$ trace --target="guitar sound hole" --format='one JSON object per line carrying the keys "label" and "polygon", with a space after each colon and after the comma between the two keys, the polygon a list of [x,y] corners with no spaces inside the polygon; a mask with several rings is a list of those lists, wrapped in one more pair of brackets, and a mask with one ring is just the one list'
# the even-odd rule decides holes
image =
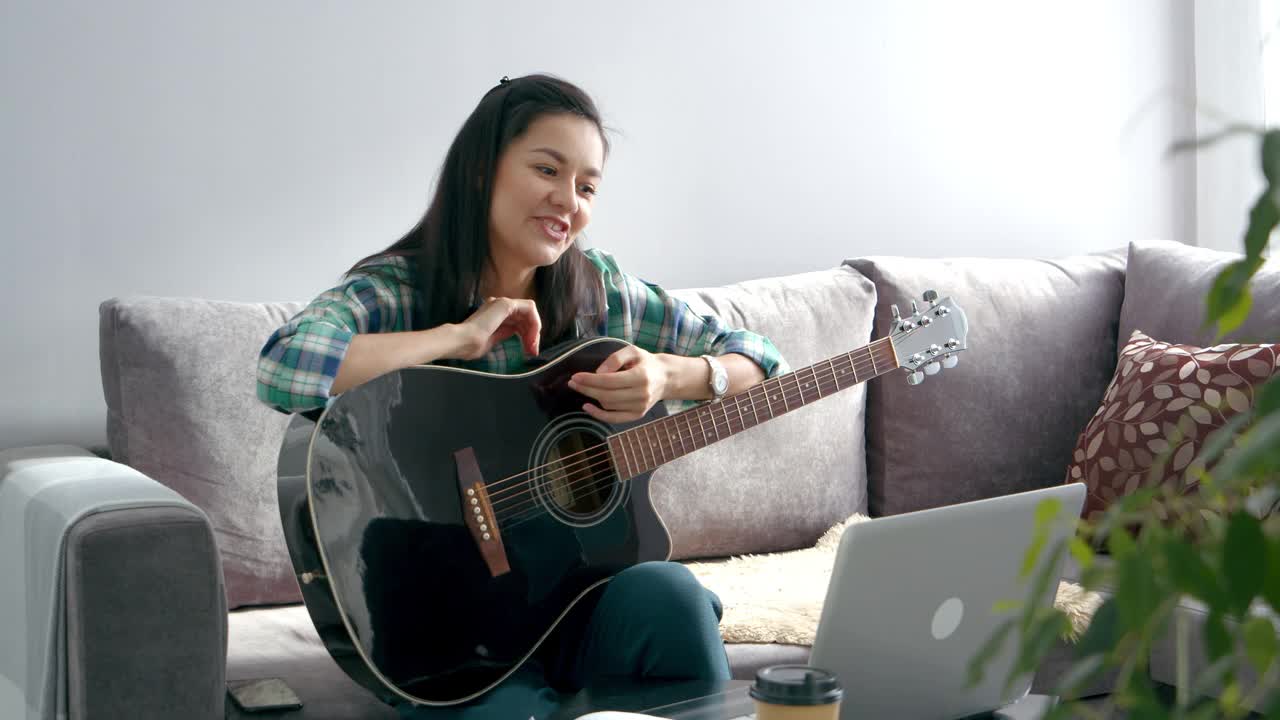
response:
{"label": "guitar sound hole", "polygon": [[590,525],[612,512],[620,500],[621,491],[604,440],[604,432],[587,421],[572,418],[545,437],[537,460],[541,468],[539,475],[539,494],[550,513],[572,525]]}
{"label": "guitar sound hole", "polygon": [[546,496],[559,511],[578,519],[589,518],[608,506],[615,490],[613,467],[608,460],[606,445],[597,437],[579,429],[562,434],[553,444],[544,460],[548,465],[543,474],[543,486]]}

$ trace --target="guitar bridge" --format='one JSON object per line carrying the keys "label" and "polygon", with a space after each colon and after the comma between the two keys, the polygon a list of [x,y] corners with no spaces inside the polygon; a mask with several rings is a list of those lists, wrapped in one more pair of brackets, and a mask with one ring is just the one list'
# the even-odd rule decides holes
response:
{"label": "guitar bridge", "polygon": [[463,522],[468,528],[492,576],[497,577],[511,571],[491,503],[472,448],[466,447],[454,453],[460,492],[463,508]]}

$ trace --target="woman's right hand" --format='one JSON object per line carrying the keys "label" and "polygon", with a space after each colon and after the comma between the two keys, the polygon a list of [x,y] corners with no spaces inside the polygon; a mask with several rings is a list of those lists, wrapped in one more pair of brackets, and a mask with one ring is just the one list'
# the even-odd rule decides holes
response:
{"label": "woman's right hand", "polygon": [[534,300],[490,297],[466,320],[454,326],[458,339],[457,360],[475,360],[488,354],[493,347],[515,334],[521,337],[526,357],[536,356],[539,352],[541,321]]}

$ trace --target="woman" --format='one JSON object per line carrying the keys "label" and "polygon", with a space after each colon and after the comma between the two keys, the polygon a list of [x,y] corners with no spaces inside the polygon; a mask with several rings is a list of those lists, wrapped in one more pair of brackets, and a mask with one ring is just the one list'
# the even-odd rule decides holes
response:
{"label": "woman", "polygon": [[[388,372],[416,364],[442,363],[495,373],[518,373],[544,347],[585,336],[608,335],[634,343],[610,356],[593,372],[576,373],[569,385],[590,400],[582,410],[608,424],[639,419],[658,401],[695,401],[738,392],[786,370],[785,363],[766,337],[725,327],[717,318],[700,316],[658,287],[623,273],[607,252],[581,250],[576,242],[590,221],[609,147],[595,103],[578,88],[555,77],[534,75],[503,81],[486,93],[462,127],[447,153],[434,197],[421,221],[391,248],[356,263],[338,286],[322,294],[269,338],[259,357],[258,397],[283,413],[323,408],[331,397]],[[400,706],[402,716],[429,718],[543,717],[554,709],[560,692],[571,692],[605,676],[683,679],[728,679],[729,669],[718,629],[720,602],[680,564],[654,561],[629,568],[577,605],[527,665],[497,688],[469,704],[450,707]]]}

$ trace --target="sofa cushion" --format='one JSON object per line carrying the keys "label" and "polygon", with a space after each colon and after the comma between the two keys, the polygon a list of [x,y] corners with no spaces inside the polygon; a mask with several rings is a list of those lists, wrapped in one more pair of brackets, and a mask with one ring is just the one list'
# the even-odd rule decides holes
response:
{"label": "sofa cushion", "polygon": [[[396,711],[350,678],[331,657],[321,641],[304,606],[245,609],[230,613],[228,629],[227,681],[280,677],[298,696],[304,707],[283,714],[291,720],[324,720],[337,718],[390,719],[399,717]],[[732,678],[750,681],[761,667],[778,664],[802,664],[808,661],[810,650],[807,646],[768,644],[730,644],[726,646]],[[226,717],[246,720],[263,717],[263,713],[247,713],[228,699]]]}
{"label": "sofa cushion", "polygon": [[[1214,328],[1204,328],[1206,299],[1216,276],[1230,263],[1241,258],[1242,254],[1225,252],[1164,241],[1131,242],[1128,251],[1128,268],[1125,281],[1124,299],[1120,314],[1119,338],[1124,341],[1137,329],[1156,339],[1169,343],[1205,346],[1217,344]],[[1250,314],[1242,326],[1223,339],[1228,341],[1273,343],[1280,342],[1280,262],[1272,257],[1255,276],[1250,285],[1253,302]]]}
{"label": "sofa cushion", "polygon": [[257,355],[265,338],[301,308],[296,304],[253,304],[187,299],[138,297],[110,299],[100,305],[100,357],[111,456],[171,488],[208,514],[221,556],[229,606],[294,602],[301,599],[286,547],[277,508],[275,475],[277,455],[289,418],[258,402],[255,392]]}
{"label": "sofa cushion", "polygon": [[910,300],[929,288],[954,299],[969,319],[968,350],[961,355],[959,365],[912,388],[897,374],[870,383],[867,404],[867,444],[870,514],[888,515],[1060,484],[1076,437],[1097,408],[1115,366],[1116,326],[1123,294],[1124,267],[1122,250],[1108,253],[1046,260],[1028,259],[870,257],[845,261],[875,282],[877,293],[875,337],[887,335],[892,302],[909,312]]}
{"label": "sofa cushion", "polygon": [[[300,601],[277,510],[276,469],[278,454],[289,418],[258,402],[255,392],[256,362],[263,340],[302,308],[298,303],[254,304],[184,299],[139,297],[109,300],[100,307],[100,356],[108,416],[108,437],[112,456],[172,488],[209,514],[221,552],[230,608]],[[654,499],[673,536],[677,557],[702,556],[792,548],[812,544],[829,525],[865,508],[866,467],[862,443],[864,388],[856,387],[671,463],[658,471]],[[858,274],[844,267],[720,288],[675,292],[703,311],[714,311],[731,324],[768,335],[795,369],[867,343],[875,289]]]}
{"label": "sofa cushion", "polygon": [[1087,519],[1098,519],[1115,500],[1153,483],[1152,469],[1160,473],[1153,481],[1183,492],[1197,488],[1199,482],[1193,461],[1210,434],[1253,405],[1257,388],[1280,371],[1280,345],[1224,344],[1209,348],[1160,342],[1136,329],[1122,351],[1113,379],[1095,415],[1079,436],[1065,482],[1085,482],[1089,490],[1083,513]]}
{"label": "sofa cushion", "polygon": [[[679,459],[657,470],[652,492],[656,507],[672,533],[674,558],[709,557],[810,547],[830,526],[866,509],[866,462],[864,444],[865,385],[857,385]],[[771,339],[793,371],[868,344],[876,291],[865,278],[845,266],[827,270],[746,282],[720,288],[674,291],[697,312],[714,312],[731,326],[749,329]]]}
{"label": "sofa cushion", "polygon": [[[282,679],[297,695],[303,708],[285,713],[284,717],[299,720],[330,718],[392,719],[398,717],[396,711],[349,677],[332,658],[321,641],[304,606],[253,608],[230,613],[228,627],[227,682],[273,677]],[[227,718],[257,718],[263,713],[247,713],[229,699],[227,703]]]}

